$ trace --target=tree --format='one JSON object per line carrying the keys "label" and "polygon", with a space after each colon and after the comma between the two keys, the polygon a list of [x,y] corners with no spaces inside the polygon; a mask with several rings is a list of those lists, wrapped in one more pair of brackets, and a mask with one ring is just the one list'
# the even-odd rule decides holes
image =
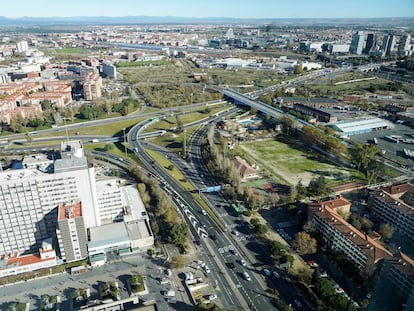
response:
{"label": "tree", "polygon": [[113,143],[106,143],[104,147],[105,151],[110,151],[114,149],[114,147]]}
{"label": "tree", "polygon": [[307,193],[307,191],[306,187],[302,184],[302,180],[300,179],[297,184],[296,187],[297,197],[295,197],[299,200],[301,200],[305,198]]}
{"label": "tree", "polygon": [[302,65],[299,64],[295,66],[294,70],[294,74],[299,74],[303,72],[303,68]]}
{"label": "tree", "polygon": [[183,130],[183,124],[181,120],[178,115],[177,113],[176,118],[176,133],[181,133]]}
{"label": "tree", "polygon": [[188,233],[188,227],[186,223],[182,223],[180,224],[172,224],[170,229],[169,231],[168,242],[178,245],[184,245],[187,239]]}
{"label": "tree", "polygon": [[310,196],[320,196],[328,194],[329,190],[327,184],[327,182],[324,176],[320,176],[316,178],[314,178],[312,179],[309,184],[307,188],[308,194]]}
{"label": "tree", "polygon": [[315,233],[317,230],[316,224],[314,220],[312,219],[308,219],[303,226],[303,231],[304,231],[310,234],[313,233]]}
{"label": "tree", "polygon": [[391,239],[393,234],[393,228],[387,223],[382,223],[379,227],[379,232],[381,235],[382,236],[387,239]]}
{"label": "tree", "polygon": [[186,265],[185,264],[183,256],[179,255],[172,257],[171,260],[170,264],[171,268],[182,268]]}
{"label": "tree", "polygon": [[317,248],[317,243],[316,239],[312,238],[309,234],[303,231],[300,231],[302,232],[297,233],[294,240],[292,242],[292,246],[296,249],[297,253],[301,255],[308,254],[312,254],[316,252]]}

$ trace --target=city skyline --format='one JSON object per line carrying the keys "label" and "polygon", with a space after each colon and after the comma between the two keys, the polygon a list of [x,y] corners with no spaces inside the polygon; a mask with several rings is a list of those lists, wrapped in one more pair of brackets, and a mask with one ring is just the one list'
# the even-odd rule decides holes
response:
{"label": "city skyline", "polygon": [[414,2],[410,0],[401,0],[389,1],[368,0],[364,1],[352,0],[332,3],[326,0],[315,0],[310,4],[305,0],[296,0],[291,2],[262,0],[240,4],[237,0],[221,1],[215,0],[199,2],[195,6],[194,1],[186,0],[172,2],[165,0],[157,0],[150,2],[127,0],[120,0],[115,2],[108,0],[90,0],[86,1],[74,0],[67,2],[59,2],[52,0],[43,0],[41,6],[36,1],[23,0],[18,2],[11,2],[3,3],[1,15],[9,18],[28,17],[64,17],[87,16],[106,16],[111,17],[134,16],[160,16],[204,18],[211,17],[251,18],[370,18],[414,17]]}

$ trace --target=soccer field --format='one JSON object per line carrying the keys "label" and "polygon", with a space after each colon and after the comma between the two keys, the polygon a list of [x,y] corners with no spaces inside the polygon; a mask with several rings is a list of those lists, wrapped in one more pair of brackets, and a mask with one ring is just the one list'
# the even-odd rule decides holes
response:
{"label": "soccer field", "polygon": [[240,148],[246,153],[248,162],[257,164],[262,168],[266,170],[271,174],[279,179],[279,182],[292,185],[296,185],[300,179],[303,185],[307,185],[312,178],[322,175],[333,182],[348,179],[351,173],[346,169],[341,167],[337,167],[325,161],[322,155],[311,152],[307,152],[299,147],[296,147],[280,141],[270,140],[265,141],[251,142],[240,145]]}

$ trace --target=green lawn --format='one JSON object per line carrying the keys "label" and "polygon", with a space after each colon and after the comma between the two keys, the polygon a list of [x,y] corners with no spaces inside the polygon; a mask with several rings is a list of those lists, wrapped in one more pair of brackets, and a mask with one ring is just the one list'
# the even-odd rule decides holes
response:
{"label": "green lawn", "polygon": [[[89,135],[118,136],[122,135],[122,129],[124,128],[128,130],[131,127],[145,119],[145,118],[136,116],[138,118],[131,120],[126,120],[115,122],[108,124],[96,126],[92,126],[84,127],[76,129],[69,129],[68,132],[69,136],[84,135]],[[62,131],[50,133],[42,135],[39,135],[39,137],[64,136],[66,136],[66,130],[60,130]]]}
{"label": "green lawn", "polygon": [[353,172],[341,167],[337,167],[325,161],[321,155],[303,150],[298,146],[297,148],[289,142],[289,146],[286,142],[271,140],[255,142],[246,143],[239,146],[242,150],[247,161],[252,164],[257,164],[262,168],[271,173],[280,183],[295,185],[300,179],[305,186],[313,178],[323,174],[332,184],[347,179],[354,174]]}

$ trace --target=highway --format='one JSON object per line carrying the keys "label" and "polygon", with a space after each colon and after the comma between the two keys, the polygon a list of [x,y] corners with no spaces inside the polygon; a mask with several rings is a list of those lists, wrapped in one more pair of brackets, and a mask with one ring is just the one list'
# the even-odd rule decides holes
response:
{"label": "highway", "polygon": [[[275,264],[268,251],[259,238],[255,235],[250,226],[242,217],[235,217],[229,208],[231,202],[226,199],[221,192],[209,193],[204,192],[200,195],[208,202],[210,207],[227,228],[216,241],[221,256],[236,285],[245,296],[252,310],[268,310],[274,308],[271,302],[272,298],[266,293],[267,286],[265,281],[278,290],[282,299],[288,304],[297,299],[303,304],[302,310],[314,310],[304,298],[299,296],[297,288],[290,279],[288,274],[278,269],[279,279],[273,275],[266,277],[262,273],[263,268],[267,268],[271,271],[275,270]],[[145,147],[155,150],[167,157],[176,167],[182,171],[188,181],[192,183],[196,189],[203,189],[217,185],[207,169],[201,156],[201,141],[207,134],[208,130],[215,130],[210,124],[201,128],[194,134],[189,146],[190,161],[186,161],[172,152],[160,146],[145,142]],[[212,224],[209,215],[204,216],[199,212],[198,221],[208,227]],[[242,271],[247,271],[252,279],[248,283],[242,276]],[[241,266],[239,261],[243,258],[247,263],[246,267]],[[234,270],[227,267],[232,263],[236,266]],[[232,253],[231,249],[237,249],[237,257]]]}
{"label": "highway", "polygon": [[[202,207],[194,199],[191,194],[187,192],[159,166],[150,158],[143,148],[143,142],[137,138],[139,135],[139,131],[152,122],[150,121],[143,121],[131,129],[128,134],[128,140],[135,153],[140,159],[157,178],[162,188],[168,193],[188,224],[192,235],[197,244],[201,245],[201,256],[203,260],[210,268],[209,278],[218,284],[219,290],[217,294],[225,308],[235,308],[238,310],[248,310],[248,306],[233,280],[228,274],[226,270],[224,261],[221,260],[221,255],[216,243],[227,243],[223,234],[219,226],[213,221],[202,214]],[[210,237],[214,235],[218,238],[214,242]]]}

